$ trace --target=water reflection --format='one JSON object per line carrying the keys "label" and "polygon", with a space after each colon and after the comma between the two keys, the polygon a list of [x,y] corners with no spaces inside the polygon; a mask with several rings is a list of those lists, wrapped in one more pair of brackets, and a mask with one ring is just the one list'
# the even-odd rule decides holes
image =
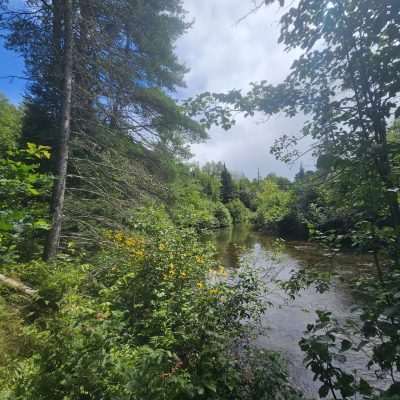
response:
{"label": "water reflection", "polygon": [[[267,286],[266,299],[274,305],[268,310],[263,319],[263,325],[267,333],[259,337],[258,344],[266,348],[282,352],[287,360],[290,374],[294,384],[302,389],[308,397],[317,397],[319,385],[313,381],[313,374],[303,366],[303,354],[298,345],[307,324],[314,322],[316,318],[315,310],[330,310],[341,323],[355,316],[349,311],[356,302],[345,283],[349,275],[359,274],[363,270],[371,267],[369,257],[358,257],[352,254],[341,254],[334,258],[329,257],[324,250],[305,242],[286,242],[278,258],[276,258],[274,248],[275,238],[259,234],[253,231],[247,226],[240,226],[212,233],[212,239],[216,245],[221,262],[226,268],[236,268],[245,262],[261,272]],[[311,266],[321,271],[333,271],[339,274],[328,291],[322,294],[311,288],[302,291],[294,301],[290,301],[277,282],[289,279],[294,272]],[[364,353],[354,353],[349,356],[349,369],[361,371],[364,378],[375,381],[374,371],[368,371],[366,367],[367,357]]]}

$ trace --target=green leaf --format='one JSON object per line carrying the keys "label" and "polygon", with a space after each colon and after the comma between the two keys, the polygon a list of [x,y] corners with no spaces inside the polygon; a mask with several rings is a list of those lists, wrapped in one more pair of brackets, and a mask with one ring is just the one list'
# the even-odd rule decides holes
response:
{"label": "green leaf", "polygon": [[341,347],[340,351],[343,352],[348,351],[352,346],[352,344],[349,340],[345,339],[341,341]]}
{"label": "green leaf", "polygon": [[48,222],[47,221],[43,219],[39,219],[33,223],[33,228],[36,229],[49,230],[50,226]]}
{"label": "green leaf", "polygon": [[363,379],[360,379],[359,388],[359,390],[360,394],[365,395],[371,395],[373,390],[369,383]]}
{"label": "green leaf", "polygon": [[217,392],[216,386],[214,382],[210,383],[205,383],[204,386],[211,391],[215,393]]}
{"label": "green leaf", "polygon": [[36,189],[32,187],[30,187],[29,189],[28,187],[28,192],[33,195],[36,196],[40,195],[39,191]]}
{"label": "green leaf", "polygon": [[324,384],[324,385],[320,387],[319,391],[318,391],[320,398],[324,398],[327,397],[328,394],[330,390],[330,386],[328,384]]}

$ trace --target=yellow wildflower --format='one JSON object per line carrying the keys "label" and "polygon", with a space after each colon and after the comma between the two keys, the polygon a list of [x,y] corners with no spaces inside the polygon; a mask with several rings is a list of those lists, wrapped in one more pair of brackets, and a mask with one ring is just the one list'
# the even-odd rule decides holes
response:
{"label": "yellow wildflower", "polygon": [[169,272],[168,272],[170,277],[176,276],[175,275],[175,267],[173,263],[172,262],[169,266]]}
{"label": "yellow wildflower", "polygon": [[124,236],[122,232],[117,232],[114,237],[116,241],[122,241],[124,238]]}
{"label": "yellow wildflower", "polygon": [[133,238],[128,238],[125,240],[125,244],[130,247],[134,247],[136,244],[136,240]]}
{"label": "yellow wildflower", "polygon": [[219,268],[218,273],[221,277],[222,276],[226,277],[228,275],[225,270],[224,266],[220,265]]}

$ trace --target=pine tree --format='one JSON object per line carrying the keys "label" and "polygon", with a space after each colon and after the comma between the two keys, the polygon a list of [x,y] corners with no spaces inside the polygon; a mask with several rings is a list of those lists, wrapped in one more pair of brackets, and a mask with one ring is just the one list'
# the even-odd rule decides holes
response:
{"label": "pine tree", "polygon": [[222,169],[221,176],[221,201],[226,204],[227,203],[234,199],[235,194],[235,190],[234,183],[232,177],[230,173],[224,163],[223,171]]}
{"label": "pine tree", "polygon": [[296,181],[300,181],[304,180],[305,176],[305,171],[302,163],[301,162],[299,172],[296,174],[295,179]]}
{"label": "pine tree", "polygon": [[[65,105],[66,55],[68,47],[69,0],[55,0],[47,2],[39,0],[28,0],[21,10],[13,9],[14,3],[0,2],[3,7],[0,17],[0,27],[5,35],[7,47],[21,53],[25,60],[27,75],[31,82],[28,91],[25,123],[23,135],[26,141],[31,141],[52,146],[54,158],[51,168],[57,177],[52,207],[55,225],[63,213],[59,200],[62,196],[57,188],[64,180],[59,166],[63,164],[62,173],[71,173],[71,165],[67,159],[84,158],[96,159],[98,154],[107,149],[107,141],[103,140],[104,134],[116,132],[122,137],[128,137],[130,142],[140,144],[148,150],[152,148],[186,156],[185,142],[202,140],[206,136],[204,130],[189,118],[170,96],[176,88],[183,85],[183,77],[186,70],[178,61],[174,51],[174,42],[189,26],[184,19],[184,11],[180,0],[154,0],[143,2],[131,0],[78,0],[71,4],[72,57],[71,92],[69,129],[72,139],[82,138],[92,146],[75,145],[72,157],[68,157],[69,134],[65,136]],[[52,243],[58,243],[60,238],[51,238]],[[80,180],[79,185],[86,184]]]}

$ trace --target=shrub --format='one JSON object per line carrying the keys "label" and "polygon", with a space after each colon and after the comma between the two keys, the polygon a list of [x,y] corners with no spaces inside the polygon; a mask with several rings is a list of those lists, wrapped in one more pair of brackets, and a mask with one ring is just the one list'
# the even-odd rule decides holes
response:
{"label": "shrub", "polygon": [[250,212],[249,211],[239,199],[235,199],[226,205],[232,217],[234,223],[237,224],[244,223],[248,221],[250,216]]}
{"label": "shrub", "polygon": [[177,185],[173,189],[174,195],[176,198],[175,203],[170,210],[171,216],[176,225],[180,227],[193,228],[199,231],[207,229],[213,229],[218,227],[219,223],[214,214],[215,203],[208,199],[199,189],[196,185]]}
{"label": "shrub", "polygon": [[175,222],[179,227],[186,228],[193,228],[198,231],[209,229],[213,229],[218,227],[218,221],[213,213],[214,205],[211,201],[204,201],[201,206],[192,204],[183,204],[179,205],[172,211],[172,215]]}
{"label": "shrub", "polygon": [[277,231],[279,223],[287,217],[291,211],[293,200],[292,192],[286,190],[282,190],[277,183],[270,179],[263,182],[262,190],[258,193],[257,200],[258,206],[254,221],[256,226],[261,229]]}
{"label": "shrub", "polygon": [[228,209],[225,205],[220,202],[218,202],[215,206],[214,211],[214,215],[215,217],[218,222],[218,227],[227,227],[232,225],[232,218],[230,213]]}
{"label": "shrub", "polygon": [[[253,322],[257,321],[264,309],[260,297],[261,289],[254,273],[241,270],[231,279],[222,278],[227,274],[217,263],[213,252],[209,246],[199,241],[193,231],[176,229],[163,211],[148,208],[142,210],[132,217],[132,230],[106,232],[102,245],[103,250],[92,258],[90,265],[63,266],[66,276],[62,277],[61,271],[55,274],[56,282],[66,281],[68,287],[58,292],[56,309],[52,316],[37,318],[31,330],[44,345],[36,352],[19,363],[18,372],[3,390],[3,399],[23,400],[34,399],[152,399],[258,399],[267,373],[261,373],[264,364],[260,363],[252,377],[248,376],[248,365],[254,365],[254,360],[246,356],[248,350],[240,344],[248,337]],[[45,308],[47,291],[40,287],[39,273],[35,273],[32,268],[25,277],[32,276],[31,281],[37,283]],[[49,287],[48,279],[43,285]]]}
{"label": "shrub", "polygon": [[0,262],[4,264],[23,259],[28,259],[41,250],[36,240],[39,233],[48,228],[48,205],[46,201],[50,190],[50,177],[39,172],[39,160],[51,157],[47,147],[28,143],[27,148],[23,150],[8,150],[6,158],[0,160]]}

